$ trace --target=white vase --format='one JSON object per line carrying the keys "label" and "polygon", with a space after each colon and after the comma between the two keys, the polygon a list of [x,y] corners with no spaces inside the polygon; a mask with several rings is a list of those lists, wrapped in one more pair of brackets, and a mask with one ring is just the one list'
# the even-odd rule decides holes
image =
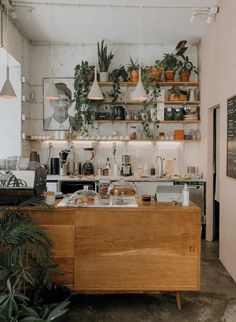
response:
{"label": "white vase", "polygon": [[109,72],[100,72],[100,82],[108,82],[109,80]]}

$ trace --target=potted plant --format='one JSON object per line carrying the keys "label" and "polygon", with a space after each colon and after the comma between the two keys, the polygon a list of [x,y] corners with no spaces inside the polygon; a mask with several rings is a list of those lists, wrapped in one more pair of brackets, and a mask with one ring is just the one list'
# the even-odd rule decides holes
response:
{"label": "potted plant", "polygon": [[138,82],[139,76],[139,65],[137,59],[135,60],[130,56],[129,58],[128,71],[130,74],[130,78],[132,82]]}
{"label": "potted plant", "polygon": [[0,208],[1,215],[0,220],[0,257],[1,261],[0,270],[0,321],[11,321],[15,322],[32,321],[51,321],[67,313],[69,301],[64,299],[61,303],[55,304],[55,306],[41,305],[38,302],[34,303],[33,299],[28,294],[28,290],[32,287],[45,285],[49,286],[52,285],[49,270],[53,266],[52,251],[52,242],[44,229],[35,224],[31,218],[24,212],[24,208],[34,205],[45,208],[51,208],[40,198],[34,197],[16,206]]}
{"label": "potted plant", "polygon": [[107,50],[107,44],[106,46],[105,41],[104,38],[101,42],[101,44],[97,43],[98,57],[98,62],[100,73],[100,81],[108,81],[109,79],[109,72],[108,74],[109,67],[114,56],[112,52],[112,50],[109,54]]}
{"label": "potted plant", "polygon": [[189,81],[192,71],[193,72],[198,75],[198,69],[196,66],[195,67],[191,61],[190,61],[188,56],[181,55],[179,61],[179,73],[180,81],[187,82]]}
{"label": "potted plant", "polygon": [[147,72],[147,74],[148,78],[152,81],[155,81],[160,82],[161,80],[162,75],[163,71],[163,66],[162,68],[161,62],[160,60],[156,60],[154,66],[150,66]]}
{"label": "potted plant", "polygon": [[186,91],[181,90],[178,86],[173,86],[172,88],[168,90],[169,94],[168,99],[170,101],[186,101],[187,97],[187,95]]}
{"label": "potted plant", "polygon": [[175,75],[179,67],[178,62],[179,62],[177,57],[175,54],[171,53],[166,53],[165,52],[164,57],[162,60],[159,64],[163,67],[164,71],[165,80],[168,82],[169,81],[174,81]]}

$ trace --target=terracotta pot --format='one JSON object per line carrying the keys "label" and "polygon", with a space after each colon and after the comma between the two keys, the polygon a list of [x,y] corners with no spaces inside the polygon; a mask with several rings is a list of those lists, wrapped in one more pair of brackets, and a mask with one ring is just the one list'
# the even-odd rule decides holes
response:
{"label": "terracotta pot", "polygon": [[139,76],[139,71],[137,70],[134,70],[130,71],[130,77],[132,82],[138,82]]}
{"label": "terracotta pot", "polygon": [[94,71],[92,70],[90,70],[88,74],[88,80],[91,82],[95,81],[94,80]]}
{"label": "terracotta pot", "polygon": [[168,100],[171,101],[185,101],[186,100],[186,96],[182,94],[181,93],[178,97],[176,94],[170,94]]}
{"label": "terracotta pot", "polygon": [[164,71],[165,80],[168,82],[170,82],[174,81],[175,75],[175,71]]}
{"label": "terracotta pot", "polygon": [[180,81],[184,82],[188,82],[190,78],[191,72],[187,71],[186,71],[179,73]]}
{"label": "terracotta pot", "polygon": [[163,69],[164,68],[152,67],[147,71],[147,75],[149,79],[154,80],[160,82],[161,80]]}

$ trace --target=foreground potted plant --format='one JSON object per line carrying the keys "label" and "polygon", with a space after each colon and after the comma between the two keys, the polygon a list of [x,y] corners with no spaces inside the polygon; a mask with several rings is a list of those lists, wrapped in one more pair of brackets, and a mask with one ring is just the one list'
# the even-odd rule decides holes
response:
{"label": "foreground potted plant", "polygon": [[179,62],[177,57],[175,54],[171,53],[166,53],[165,52],[164,57],[162,60],[159,64],[163,67],[164,71],[165,80],[168,82],[170,82],[174,81],[176,72],[177,71],[179,67],[178,62]]}
{"label": "foreground potted plant", "polygon": [[130,56],[129,58],[128,71],[130,74],[130,78],[132,82],[138,82],[139,76],[139,65],[137,59],[135,60]]}
{"label": "foreground potted plant", "polygon": [[193,72],[198,75],[198,69],[196,66],[195,67],[191,61],[190,61],[188,56],[181,55],[179,61],[179,73],[180,81],[187,82],[189,81],[192,71]]}
{"label": "foreground potted plant", "polygon": [[0,220],[0,322],[8,322],[51,321],[56,319],[65,314],[68,310],[69,301],[65,300],[53,306],[41,305],[38,301],[34,302],[33,298],[29,296],[29,289],[34,288],[40,285],[40,287],[44,286],[50,288],[51,284],[50,271],[54,266],[52,258],[52,242],[45,231],[40,227],[36,225],[28,215],[24,213],[24,208],[34,205],[49,208],[39,197],[35,197],[15,207],[1,207],[0,210],[1,215]]}
{"label": "foreground potted plant", "polygon": [[107,44],[106,46],[105,41],[104,38],[101,42],[101,44],[97,43],[98,57],[98,61],[100,73],[100,81],[103,82],[108,81],[109,79],[109,72],[108,74],[109,67],[114,56],[112,52],[112,50],[109,54],[107,50]]}

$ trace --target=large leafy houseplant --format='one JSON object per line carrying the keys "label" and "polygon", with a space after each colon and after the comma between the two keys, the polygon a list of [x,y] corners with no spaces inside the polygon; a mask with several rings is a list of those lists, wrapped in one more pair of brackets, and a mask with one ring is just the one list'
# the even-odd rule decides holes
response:
{"label": "large leafy houseplant", "polygon": [[89,75],[90,71],[94,69],[94,66],[89,66],[88,61],[82,61],[81,64],[77,64],[74,69],[74,85],[75,93],[74,91],[75,101],[75,105],[76,113],[75,117],[76,121],[76,130],[80,132],[81,134],[86,135],[88,134],[90,125],[92,126],[91,116],[92,114],[92,104],[87,97],[89,91],[90,81]]}
{"label": "large leafy houseplant", "polygon": [[[27,292],[31,288],[38,287],[39,284],[50,287],[51,283],[50,277],[48,273],[53,264],[52,255],[52,242],[45,231],[33,222],[33,220],[24,212],[24,208],[34,205],[44,208],[49,208],[39,197],[35,197],[14,207],[0,207],[0,218],[0,322],[28,322],[51,321],[64,314],[68,309],[69,302],[65,301],[53,308],[46,306],[40,306],[37,302],[33,304]],[[44,276],[43,281],[40,277]]]}

